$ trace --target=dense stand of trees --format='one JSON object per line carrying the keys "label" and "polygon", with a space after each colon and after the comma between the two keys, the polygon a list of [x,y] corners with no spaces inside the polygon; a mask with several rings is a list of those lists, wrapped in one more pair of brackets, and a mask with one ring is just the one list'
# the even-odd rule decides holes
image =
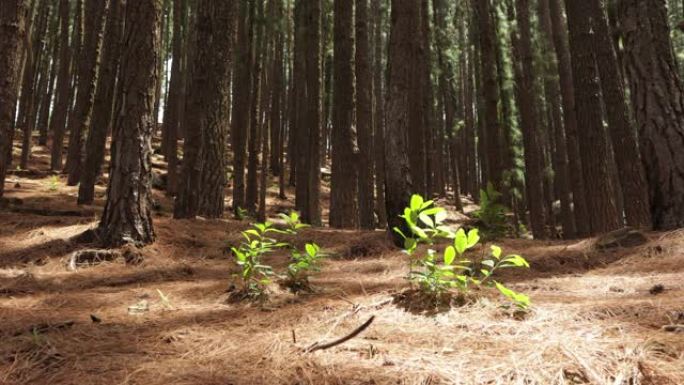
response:
{"label": "dense stand of trees", "polygon": [[[413,193],[446,199],[462,210],[464,196],[477,202],[488,185],[502,193],[499,203],[509,208],[516,224],[525,224],[536,238],[589,236],[626,226],[663,230],[684,226],[684,66],[677,57],[684,50],[683,3],[672,0],[353,0],[8,0],[0,2],[0,198],[8,171],[29,168],[36,145],[49,147],[51,170],[65,173],[68,185],[79,185],[78,204],[91,204],[97,199],[96,184],[107,175],[106,205],[98,232],[104,244],[149,243],[154,239],[151,211],[152,152],[159,151],[169,167],[162,184],[167,195],[175,198],[174,218],[221,218],[229,208],[235,216],[253,215],[265,220],[271,197],[293,200],[304,221],[320,227],[327,209],[330,227],[372,229],[402,225],[399,216]],[[12,157],[13,143],[21,148],[16,166]]]}

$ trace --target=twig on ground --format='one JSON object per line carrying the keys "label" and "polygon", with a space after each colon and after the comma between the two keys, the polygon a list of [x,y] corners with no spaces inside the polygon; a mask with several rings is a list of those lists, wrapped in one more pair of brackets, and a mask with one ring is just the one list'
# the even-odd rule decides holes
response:
{"label": "twig on ground", "polygon": [[355,329],[350,333],[343,337],[328,343],[321,344],[318,342],[316,342],[307,348],[304,352],[310,353],[319,350],[324,350],[341,344],[355,337],[368,328],[373,321],[376,316],[371,316],[367,321]]}

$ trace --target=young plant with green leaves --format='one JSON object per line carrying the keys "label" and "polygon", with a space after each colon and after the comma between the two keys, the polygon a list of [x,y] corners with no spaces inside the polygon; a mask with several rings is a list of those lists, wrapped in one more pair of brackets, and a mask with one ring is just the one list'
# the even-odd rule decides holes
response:
{"label": "young plant with green leaves", "polygon": [[287,274],[285,283],[293,292],[307,291],[311,290],[309,279],[312,273],[320,271],[319,263],[326,255],[320,249],[318,245],[314,243],[306,243],[303,253],[295,248],[292,248],[291,253],[292,262],[287,266]]}
{"label": "young plant with green leaves", "polygon": [[479,219],[483,227],[484,227],[485,235],[490,238],[500,237],[506,233],[507,227],[506,213],[507,209],[503,204],[499,203],[501,198],[502,194],[496,190],[492,184],[488,182],[487,189],[480,189],[480,209],[475,212],[474,216]]}
{"label": "young plant with green leaves", "polygon": [[[480,238],[478,229],[472,229],[467,232],[463,229],[454,232],[442,224],[447,217],[444,209],[435,206],[433,201],[425,201],[418,195],[414,195],[402,216],[412,234],[405,234],[399,229],[395,229],[404,239],[404,251],[412,257],[408,279],[417,285],[422,292],[437,299],[451,290],[456,289],[463,293],[468,293],[471,286],[492,286],[521,308],[527,308],[530,303],[529,298],[523,294],[517,293],[491,278],[496,271],[503,268],[520,267],[529,267],[527,261],[519,255],[510,255],[503,257],[501,247],[491,245],[491,255],[477,264],[466,257],[466,252],[479,244]],[[441,256],[431,246],[440,238],[453,240],[451,245],[447,246]],[[415,256],[419,244],[429,245],[426,253],[421,256]]]}
{"label": "young plant with green leaves", "polygon": [[242,234],[245,239],[238,247],[231,248],[240,271],[239,275],[242,282],[241,294],[249,298],[255,299],[263,297],[265,293],[267,285],[271,282],[270,277],[274,275],[273,268],[263,263],[262,258],[267,254],[279,248],[287,246],[287,244],[278,241],[268,235],[281,232],[269,222],[263,223],[255,223],[252,228],[242,232]]}

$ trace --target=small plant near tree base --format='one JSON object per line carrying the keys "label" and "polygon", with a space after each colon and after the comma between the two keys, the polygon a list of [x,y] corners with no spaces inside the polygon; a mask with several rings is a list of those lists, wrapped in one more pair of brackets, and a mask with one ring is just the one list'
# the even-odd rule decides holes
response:
{"label": "small plant near tree base", "polygon": [[[282,229],[276,228],[271,222],[256,223],[242,234],[245,239],[239,246],[231,248],[240,271],[238,275],[241,281],[241,287],[232,297],[238,299],[261,300],[265,298],[268,286],[272,281],[273,276],[284,280],[284,285],[294,292],[310,290],[309,278],[312,272],[319,272],[319,261],[326,256],[315,243],[307,243],[303,252],[286,242],[279,241],[270,235],[275,234],[283,234],[296,235],[299,230],[310,226],[301,222],[298,212],[293,212],[288,215],[284,214],[279,215],[286,222],[286,227]],[[263,257],[268,254],[281,249],[290,249],[292,261],[287,267],[285,275],[278,275],[271,266],[263,263]]]}
{"label": "small plant near tree base", "polygon": [[[421,293],[433,299],[433,303],[442,304],[454,288],[463,294],[468,294],[472,286],[492,286],[517,306],[524,309],[530,306],[530,300],[526,295],[513,291],[492,278],[497,270],[507,268],[525,268],[530,266],[526,260],[518,255],[503,256],[501,247],[492,245],[490,255],[477,264],[465,256],[466,252],[480,242],[479,230],[473,229],[467,232],[463,229],[454,232],[442,224],[447,216],[445,209],[434,206],[434,201],[426,201],[419,195],[413,195],[409,205],[402,216],[411,234],[406,234],[397,228],[393,229],[404,238],[404,250],[411,258],[408,280],[417,285]],[[453,239],[453,244],[448,246],[440,256],[432,247],[438,239]],[[416,255],[420,244],[428,245],[425,255]]]}
{"label": "small plant near tree base", "polygon": [[479,219],[481,223],[486,236],[490,238],[496,238],[505,234],[507,230],[508,226],[506,218],[506,207],[499,203],[502,194],[496,190],[492,184],[488,183],[486,189],[480,189],[480,209],[475,212],[474,216]]}

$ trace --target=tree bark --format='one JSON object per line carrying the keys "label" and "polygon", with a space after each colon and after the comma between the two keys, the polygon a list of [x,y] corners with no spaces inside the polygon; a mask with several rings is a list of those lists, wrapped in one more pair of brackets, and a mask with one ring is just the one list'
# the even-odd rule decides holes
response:
{"label": "tree bark", "polygon": [[153,242],[155,238],[150,208],[151,152],[151,139],[154,128],[154,95],[157,78],[157,63],[160,46],[158,37],[161,20],[161,8],[162,4],[160,0],[139,0],[126,3],[126,24],[124,36],[125,45],[122,54],[122,88],[125,99],[122,105],[125,113],[114,131],[115,145],[106,202],[99,228],[100,239],[104,246],[111,247],[129,243],[141,245]]}
{"label": "tree bark", "polygon": [[8,0],[0,2],[0,52],[3,52],[0,56],[0,199],[3,195],[5,179],[11,155],[14,131],[14,114],[18,96],[20,63],[21,51],[26,31],[26,22],[27,2],[23,0]]}
{"label": "tree bark", "polygon": [[71,103],[71,51],[76,45],[75,41],[70,42],[69,29],[70,31],[70,13],[69,0],[61,0],[59,5],[60,23],[60,40],[59,71],[57,79],[56,97],[55,104],[50,124],[50,131],[52,132],[51,165],[52,171],[61,170],[62,166],[62,149],[68,111]]}
{"label": "tree bark", "polygon": [[626,65],[632,104],[638,128],[641,154],[648,182],[653,227],[657,230],[669,230],[684,227],[684,144],[684,86],[679,76],[670,38],[670,31],[667,21],[667,8],[664,0],[623,0],[620,6],[620,15],[624,41]]}
{"label": "tree bark", "polygon": [[596,107],[601,105],[599,80],[596,61],[592,49],[596,37],[591,25],[591,15],[589,2],[581,2],[570,0],[565,0],[570,36],[570,50],[572,54],[572,68],[578,123],[579,144],[586,197],[590,214],[591,234],[605,233],[621,226],[614,197],[614,191],[611,175],[609,171],[609,148],[600,109]]}
{"label": "tree bark", "polygon": [[384,228],[387,224],[387,219],[385,203],[385,137],[384,133],[385,129],[385,103],[383,69],[383,54],[384,50],[383,37],[383,24],[384,14],[381,4],[382,0],[372,0],[373,30],[373,48],[374,52],[373,56],[373,82],[374,116],[373,120],[374,124],[374,155],[373,159],[375,178],[375,211],[377,215],[377,225]]}

